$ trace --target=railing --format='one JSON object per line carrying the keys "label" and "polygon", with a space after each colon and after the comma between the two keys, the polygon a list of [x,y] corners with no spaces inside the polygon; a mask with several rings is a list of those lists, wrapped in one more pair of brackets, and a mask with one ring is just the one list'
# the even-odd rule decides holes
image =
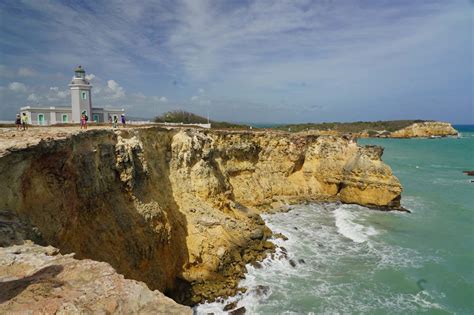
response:
{"label": "railing", "polygon": [[179,125],[182,126],[195,126],[207,129],[209,129],[211,128],[211,124],[209,123],[205,124],[195,123],[191,123],[187,124],[180,122],[182,123],[170,123],[167,122],[163,123],[156,123],[160,125],[173,126]]}
{"label": "railing", "polygon": [[212,128],[210,123],[206,124],[192,123],[187,124],[185,123],[168,123],[170,122],[159,123],[153,122],[149,120],[144,120],[140,121],[134,120],[130,120],[132,121],[127,121],[126,124],[133,125],[155,125],[174,126],[193,126],[208,129]]}
{"label": "railing", "polygon": [[[137,125],[154,124],[154,123],[149,120],[144,120],[140,121],[136,120],[131,121],[133,120],[129,121],[126,121],[126,124]],[[120,124],[120,121],[119,122]]]}
{"label": "railing", "polygon": [[[152,125],[175,126],[191,126],[209,129],[211,128],[211,124],[206,124],[192,123],[188,124],[182,123],[167,123],[169,122],[160,123],[152,122],[148,120],[138,121],[134,120],[132,121],[126,121],[126,125]],[[29,120],[28,124],[32,125],[45,126],[51,125],[51,121],[47,120]],[[13,124],[16,122],[13,120],[9,120],[5,121],[0,121],[0,124]],[[64,123],[68,124],[73,124],[76,122],[71,121],[65,122],[57,121],[52,124],[60,124]],[[88,121],[88,124],[96,124],[96,121]],[[120,120],[117,124],[121,124]],[[76,124],[80,124],[77,121]]]}

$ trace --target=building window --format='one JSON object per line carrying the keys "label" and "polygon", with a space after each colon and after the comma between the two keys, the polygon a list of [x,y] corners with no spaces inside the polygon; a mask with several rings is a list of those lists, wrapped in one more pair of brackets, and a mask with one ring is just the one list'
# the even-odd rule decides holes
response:
{"label": "building window", "polygon": [[82,91],[81,94],[83,100],[86,100],[87,98],[87,93],[84,91]]}

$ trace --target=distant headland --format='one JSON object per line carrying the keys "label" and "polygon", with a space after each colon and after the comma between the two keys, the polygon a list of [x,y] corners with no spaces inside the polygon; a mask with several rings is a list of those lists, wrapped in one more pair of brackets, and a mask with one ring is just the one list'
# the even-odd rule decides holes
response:
{"label": "distant headland", "polygon": [[298,124],[280,125],[273,128],[278,130],[294,132],[310,131],[325,134],[337,135],[346,134],[351,134],[358,137],[403,138],[428,137],[436,137],[457,136],[458,132],[450,123],[427,120],[394,120],[392,121],[373,121],[366,122],[362,121],[354,122],[350,122],[312,123]]}
{"label": "distant headland", "polygon": [[155,117],[154,121],[161,123],[211,123],[213,129],[265,129],[288,132],[307,132],[330,135],[339,135],[350,134],[356,137],[404,138],[427,137],[434,137],[457,136],[458,132],[450,123],[427,120],[403,120],[381,121],[334,122],[312,123],[290,124],[269,124],[265,126],[261,126],[252,124],[244,124],[216,121],[211,121],[207,118],[188,112],[181,110],[175,110]]}

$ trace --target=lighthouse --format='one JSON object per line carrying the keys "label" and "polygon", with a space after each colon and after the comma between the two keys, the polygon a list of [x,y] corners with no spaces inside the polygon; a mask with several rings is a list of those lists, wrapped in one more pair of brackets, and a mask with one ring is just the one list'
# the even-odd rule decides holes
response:
{"label": "lighthouse", "polygon": [[91,92],[92,86],[86,78],[85,71],[80,64],[78,67],[76,67],[74,76],[69,86],[71,97],[72,120],[79,123],[81,114],[85,112],[85,114],[91,117],[92,111],[92,107]]}

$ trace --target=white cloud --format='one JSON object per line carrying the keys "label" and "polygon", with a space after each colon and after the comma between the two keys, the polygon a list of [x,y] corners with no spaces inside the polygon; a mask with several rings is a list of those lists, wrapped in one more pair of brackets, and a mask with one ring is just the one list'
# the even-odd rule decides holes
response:
{"label": "white cloud", "polygon": [[39,98],[36,94],[32,93],[28,96],[27,100],[33,102],[35,102],[39,100]]}
{"label": "white cloud", "polygon": [[108,80],[107,83],[107,85],[109,89],[112,93],[111,97],[115,99],[117,99],[121,98],[125,96],[125,92],[123,88],[114,80]]}
{"label": "white cloud", "polygon": [[204,90],[200,89],[199,89],[200,95],[195,95],[190,98],[191,102],[203,106],[209,106],[211,103],[211,101],[209,97],[205,95],[204,94]]}
{"label": "white cloud", "polygon": [[94,74],[90,73],[91,74],[88,74],[84,77],[89,81],[93,80],[96,76]]}
{"label": "white cloud", "polygon": [[60,98],[67,98],[65,97],[69,96],[69,91],[65,90],[67,91],[58,91],[57,96]]}
{"label": "white cloud", "polygon": [[28,77],[36,76],[37,74],[38,73],[34,70],[26,67],[20,67],[18,70],[18,74],[19,76]]}
{"label": "white cloud", "polygon": [[158,102],[167,103],[169,101],[168,98],[167,98],[163,96],[162,97],[158,96],[154,96],[150,97],[150,99],[152,102]]}
{"label": "white cloud", "polygon": [[118,89],[119,88],[119,84],[114,80],[108,80],[107,84],[110,89],[114,91]]}
{"label": "white cloud", "polygon": [[199,88],[198,91],[198,93],[202,95],[203,93],[204,95],[205,91],[203,88]]}
{"label": "white cloud", "polygon": [[[60,90],[58,86],[53,86],[49,88],[49,91],[42,91],[42,92],[48,101],[54,103],[59,101],[63,102],[63,98],[64,99],[70,95],[70,94],[69,90]],[[57,104],[53,104],[51,105],[55,105]],[[60,104],[63,105],[65,104]]]}
{"label": "white cloud", "polygon": [[9,87],[9,89],[15,92],[19,93],[23,93],[27,91],[26,85],[20,82],[11,82],[8,87]]}
{"label": "white cloud", "polygon": [[133,93],[135,94],[131,95],[137,98],[142,100],[146,99],[146,97],[143,93],[139,92],[137,93]]}

